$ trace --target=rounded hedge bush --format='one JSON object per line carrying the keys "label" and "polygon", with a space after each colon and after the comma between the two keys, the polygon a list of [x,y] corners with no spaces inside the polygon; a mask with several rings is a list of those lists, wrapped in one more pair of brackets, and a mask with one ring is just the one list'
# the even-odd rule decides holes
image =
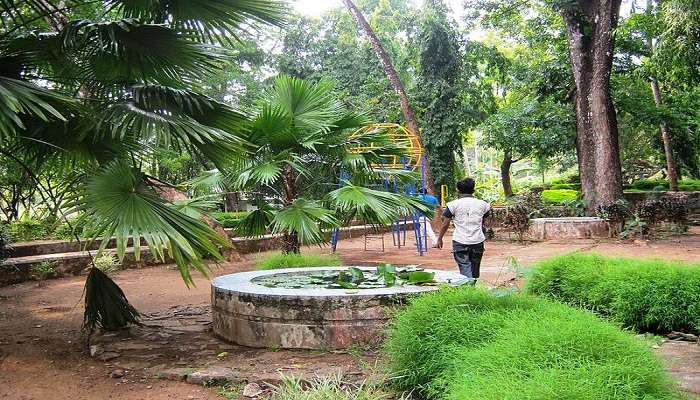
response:
{"label": "rounded hedge bush", "polygon": [[389,333],[385,349],[397,389],[418,391],[427,398],[456,400],[481,399],[643,399],[676,399],[677,392],[660,363],[645,343],[591,313],[556,302],[521,294],[495,295],[484,290],[471,288],[447,288],[415,298],[405,310],[399,312]]}
{"label": "rounded hedge bush", "polygon": [[675,331],[700,332],[700,265],[694,265],[656,260],[606,257],[594,254],[571,254],[544,260],[535,266],[526,285],[526,289],[529,293],[565,302],[572,305],[587,308],[612,319],[627,327],[640,331],[661,332]]}

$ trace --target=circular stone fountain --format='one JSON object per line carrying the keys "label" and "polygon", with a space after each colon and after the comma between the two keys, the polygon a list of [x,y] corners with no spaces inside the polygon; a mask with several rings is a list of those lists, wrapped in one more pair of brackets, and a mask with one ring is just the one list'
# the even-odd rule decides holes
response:
{"label": "circular stone fountain", "polygon": [[610,228],[607,220],[596,217],[564,217],[560,218],[539,218],[531,219],[531,223],[529,231],[531,237],[537,240],[560,239],[604,238],[609,237],[609,232]]}
{"label": "circular stone fountain", "polygon": [[[345,270],[349,267],[320,268],[302,268],[246,272],[221,276],[212,281],[213,329],[216,335],[238,344],[251,347],[318,349],[335,349],[346,348],[352,345],[371,345],[379,343],[383,336],[383,331],[394,307],[403,303],[409,296],[437,289],[438,285],[422,286],[409,284],[365,289],[351,289],[316,287],[285,288],[264,286],[265,279]],[[464,277],[458,273],[438,270],[425,270],[434,274],[435,283],[458,284],[464,282]],[[375,268],[359,268],[366,272]]]}

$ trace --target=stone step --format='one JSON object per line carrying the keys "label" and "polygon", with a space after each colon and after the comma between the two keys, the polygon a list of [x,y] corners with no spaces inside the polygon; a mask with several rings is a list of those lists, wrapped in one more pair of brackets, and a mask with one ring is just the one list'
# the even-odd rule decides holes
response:
{"label": "stone step", "polygon": [[[32,279],[35,274],[32,270],[33,267],[43,262],[49,262],[54,264],[56,270],[52,277],[60,277],[81,274],[90,264],[90,252],[86,251],[78,251],[50,254],[44,254],[20,257],[15,257],[5,260],[0,266],[0,287],[7,285],[21,282]],[[140,250],[141,252],[139,261],[135,259],[133,247],[126,248],[126,254],[122,263],[123,267],[128,268],[159,264],[161,261],[152,256],[148,246],[141,246]]]}
{"label": "stone step", "polygon": [[[84,251],[87,247],[90,250],[97,250],[100,246],[102,240],[95,240],[91,242],[85,240],[79,243],[75,240],[41,240],[37,241],[12,243],[11,248],[13,258],[50,254],[79,252]],[[105,248],[116,248],[116,239],[111,238]],[[133,239],[128,240],[127,247],[133,246]],[[146,242],[142,238],[140,246],[145,246]]]}

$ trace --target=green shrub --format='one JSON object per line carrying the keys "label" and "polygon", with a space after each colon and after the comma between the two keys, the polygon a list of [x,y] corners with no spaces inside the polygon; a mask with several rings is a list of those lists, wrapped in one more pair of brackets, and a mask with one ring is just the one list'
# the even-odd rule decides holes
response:
{"label": "green shrub", "polygon": [[256,268],[261,270],[265,270],[283,268],[320,267],[329,266],[336,266],[341,265],[341,258],[336,254],[298,254],[292,253],[288,254],[280,253],[274,253],[274,254],[258,257],[255,262]]}
{"label": "green shrub", "polygon": [[679,190],[684,191],[700,191],[700,179],[687,179],[679,182]]}
{"label": "green shrub", "polygon": [[667,190],[669,186],[667,181],[658,179],[641,179],[634,182],[630,185],[630,189],[634,189],[647,191],[651,191],[661,186],[662,190]]}
{"label": "green shrub", "polygon": [[96,256],[93,260],[95,267],[99,269],[107,275],[111,275],[120,270],[121,264],[115,254],[111,253],[103,253],[98,256]]}
{"label": "green shrub", "polygon": [[12,252],[11,247],[11,239],[8,227],[5,223],[0,223],[0,263],[6,259],[9,258]]}
{"label": "green shrub", "polygon": [[241,211],[239,212],[224,212],[214,213],[213,216],[223,227],[228,228],[235,228],[238,222],[250,213],[247,211]]}
{"label": "green shrub", "polygon": [[24,218],[19,220],[11,222],[9,225],[9,231],[13,242],[24,242],[45,239],[47,235],[47,230],[44,224],[35,220]]}
{"label": "green shrub", "polygon": [[580,194],[578,191],[569,189],[551,189],[542,191],[541,196],[542,201],[549,204],[561,204],[568,201],[574,201],[578,199]]}
{"label": "green shrub", "polygon": [[338,377],[320,378],[307,383],[303,382],[297,379],[284,377],[282,383],[275,391],[270,400],[370,400],[395,399],[395,397],[391,396],[382,389],[381,385],[364,382],[357,384],[349,384]]}
{"label": "green shrub", "polygon": [[564,189],[567,190],[571,190],[580,191],[581,187],[581,183],[554,183],[549,186],[549,189],[558,190]]}
{"label": "green shrub", "polygon": [[447,288],[414,299],[408,307],[397,315],[385,347],[396,385],[403,390],[417,390],[429,398],[441,398],[453,400],[495,399],[673,399],[676,393],[661,364],[646,345],[628,333],[584,310],[575,309],[563,304],[520,294],[495,295],[481,289],[467,288]]}
{"label": "green shrub", "polygon": [[57,263],[54,261],[43,261],[42,263],[34,264],[31,268],[32,273],[36,275],[39,280],[44,280],[55,276],[56,272]]}
{"label": "green shrub", "polygon": [[694,265],[648,259],[614,258],[588,254],[573,254],[551,258],[539,263],[534,270],[526,286],[528,292],[590,309],[638,331],[664,332],[673,330],[691,332],[700,332],[700,265]]}

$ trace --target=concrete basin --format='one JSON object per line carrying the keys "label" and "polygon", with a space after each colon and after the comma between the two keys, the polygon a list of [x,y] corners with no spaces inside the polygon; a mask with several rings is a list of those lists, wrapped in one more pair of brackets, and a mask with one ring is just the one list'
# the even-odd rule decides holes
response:
{"label": "concrete basin", "polygon": [[[382,340],[384,329],[395,307],[404,303],[409,296],[436,290],[439,286],[427,286],[407,285],[360,290],[316,288],[305,288],[295,289],[266,287],[250,281],[261,276],[344,270],[348,267],[330,267],[326,268],[301,268],[246,272],[221,276],[212,281],[213,330],[215,334],[226,340],[249,347],[316,349],[328,350],[346,348],[352,345],[376,345]],[[437,283],[457,284],[465,278],[456,272],[433,270],[425,270],[434,273]],[[369,272],[375,268],[358,267]]]}

